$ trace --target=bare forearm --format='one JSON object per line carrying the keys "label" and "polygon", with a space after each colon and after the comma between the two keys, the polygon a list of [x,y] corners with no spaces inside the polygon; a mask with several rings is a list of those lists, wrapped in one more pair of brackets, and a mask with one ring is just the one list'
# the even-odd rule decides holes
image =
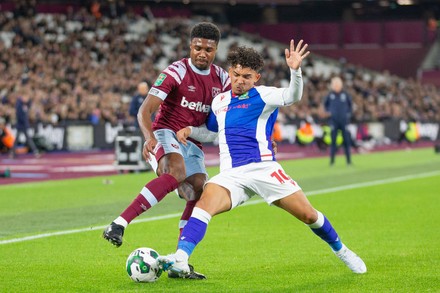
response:
{"label": "bare forearm", "polygon": [[137,115],[139,126],[146,141],[154,137],[152,127],[152,122],[151,117],[157,110],[162,102],[162,100],[152,95],[148,95],[142,104]]}
{"label": "bare forearm", "polygon": [[147,140],[154,136],[152,129],[151,113],[148,113],[148,111],[144,111],[144,112],[139,111],[137,117],[139,125],[139,127],[142,133],[145,140]]}

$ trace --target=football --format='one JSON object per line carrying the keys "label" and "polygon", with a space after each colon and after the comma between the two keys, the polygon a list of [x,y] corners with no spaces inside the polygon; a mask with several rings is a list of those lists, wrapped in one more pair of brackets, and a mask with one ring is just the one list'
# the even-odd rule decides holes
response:
{"label": "football", "polygon": [[135,250],[128,256],[126,263],[126,270],[129,276],[133,281],[138,282],[153,282],[157,280],[160,276],[162,274],[162,270],[158,266],[156,260],[159,255],[155,250],[150,248],[143,247]]}

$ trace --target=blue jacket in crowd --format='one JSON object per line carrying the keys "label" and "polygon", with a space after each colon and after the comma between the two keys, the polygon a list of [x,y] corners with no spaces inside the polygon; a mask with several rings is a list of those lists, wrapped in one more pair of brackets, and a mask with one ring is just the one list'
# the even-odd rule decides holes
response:
{"label": "blue jacket in crowd", "polygon": [[21,98],[18,98],[16,104],[16,128],[19,130],[25,130],[29,128],[30,127],[29,116],[29,109],[31,105],[31,103],[29,100],[26,104]]}
{"label": "blue jacket in crowd", "polygon": [[331,91],[325,99],[324,105],[327,112],[331,113],[330,120],[339,123],[347,124],[350,122],[352,110],[352,99],[350,95],[346,92],[342,91],[338,93]]}

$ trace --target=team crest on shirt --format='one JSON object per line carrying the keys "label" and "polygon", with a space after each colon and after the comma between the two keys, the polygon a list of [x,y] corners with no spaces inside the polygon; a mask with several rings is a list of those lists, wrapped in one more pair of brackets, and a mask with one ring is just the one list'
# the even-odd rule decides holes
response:
{"label": "team crest on shirt", "polygon": [[238,97],[239,100],[242,100],[250,98],[249,97],[248,92],[247,92],[243,94]]}
{"label": "team crest on shirt", "polygon": [[212,96],[215,97],[219,94],[220,94],[221,91],[220,88],[214,87],[212,87]]}
{"label": "team crest on shirt", "polygon": [[154,86],[160,86],[163,82],[166,79],[167,75],[163,73],[161,73],[156,80],[154,84]]}
{"label": "team crest on shirt", "polygon": [[175,144],[171,143],[173,144],[170,145],[176,149],[179,149],[179,146]]}

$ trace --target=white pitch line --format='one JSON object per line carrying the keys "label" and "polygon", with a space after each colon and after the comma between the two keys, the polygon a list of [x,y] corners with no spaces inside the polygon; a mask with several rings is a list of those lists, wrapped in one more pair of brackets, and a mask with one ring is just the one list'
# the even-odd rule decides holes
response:
{"label": "white pitch line", "polygon": [[347,185],[331,188],[313,191],[307,192],[307,195],[314,195],[340,191],[345,190],[354,189],[362,187],[367,187],[386,184],[399,182],[416,179],[431,177],[440,175],[440,171],[432,171],[423,173],[390,178],[385,179],[359,183]]}
{"label": "white pitch line", "polygon": [[[354,189],[363,187],[367,187],[380,185],[399,182],[416,179],[431,177],[440,175],[440,171],[432,171],[432,172],[403,176],[385,179],[359,183],[346,185],[337,187],[311,191],[306,192],[308,196],[313,195],[317,195],[340,191]],[[98,226],[86,228],[69,230],[47,233],[40,234],[18,238],[9,239],[0,241],[0,245],[12,243],[21,242],[43,238],[55,236],[71,234],[105,229],[107,225],[105,226]],[[156,221],[166,219],[173,218],[181,216],[181,213],[174,213],[170,214],[142,219],[135,220],[130,224],[138,223]],[[243,204],[242,206],[259,204],[265,201],[262,200],[253,200]]]}
{"label": "white pitch line", "polygon": [[[98,226],[86,228],[69,230],[47,233],[40,234],[18,238],[11,239],[5,240],[0,241],[0,245],[5,244],[26,241],[55,236],[71,234],[84,232],[105,229],[107,225],[105,226]],[[173,213],[175,214],[170,214],[142,219],[132,221],[131,224],[143,222],[147,222],[154,221],[171,218],[177,217],[181,215],[181,213]]]}

